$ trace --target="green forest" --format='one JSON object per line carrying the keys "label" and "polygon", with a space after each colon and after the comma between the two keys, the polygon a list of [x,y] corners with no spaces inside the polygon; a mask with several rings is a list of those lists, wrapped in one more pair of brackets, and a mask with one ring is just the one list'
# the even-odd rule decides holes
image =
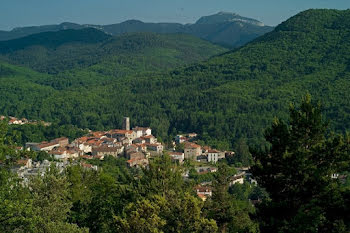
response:
{"label": "green forest", "polygon": [[[117,43],[117,55],[96,57],[96,63],[91,61],[84,62],[84,54],[89,52],[83,48],[81,52],[72,51],[73,56],[81,57],[79,64],[69,68],[64,64],[55,64],[60,68],[58,73],[50,68],[55,62],[45,64],[46,59],[43,58],[42,70],[36,68],[32,62],[38,60],[17,55],[21,53],[31,54],[26,48],[5,55],[0,67],[1,75],[0,109],[3,114],[32,119],[39,119],[64,125],[71,124],[84,129],[106,129],[121,127],[120,117],[127,116],[132,118],[131,125],[145,125],[153,128],[157,136],[165,141],[178,132],[197,132],[205,142],[220,149],[232,148],[237,140],[242,138],[247,140],[249,144],[263,143],[263,130],[276,115],[286,118],[288,111],[286,103],[298,101],[305,93],[310,93],[315,100],[321,101],[325,115],[333,120],[330,127],[338,132],[345,132],[349,127],[350,121],[349,94],[348,90],[349,84],[350,32],[349,27],[350,11],[326,10],[309,10],[295,16],[280,25],[273,31],[240,48],[213,57],[206,61],[191,65],[180,56],[197,57],[184,54],[193,53],[198,57],[205,58],[197,51],[202,51],[208,56],[226,51],[217,47],[211,52],[204,52],[200,44],[194,43],[199,47],[176,56],[177,61],[164,56],[163,50],[170,46],[158,46],[163,43],[160,38],[173,36],[152,34],[130,35],[135,41],[126,36],[114,39],[101,48],[108,47],[110,43]],[[60,63],[65,50],[60,46],[46,55]],[[123,55],[123,49],[128,54],[130,49],[138,55]],[[183,35],[176,35],[172,43],[179,44],[181,40],[175,39]],[[182,64],[188,64],[184,67],[172,68]],[[168,67],[169,71],[162,72],[164,67]],[[142,53],[138,53],[141,46]]]}
{"label": "green forest", "polygon": [[[312,103],[310,95],[306,95],[300,104],[290,106],[288,121],[276,118],[270,127],[265,130],[265,139],[271,146],[264,148],[250,148],[255,162],[252,171],[260,186],[256,186],[247,182],[229,187],[229,179],[232,169],[225,161],[221,162],[213,178],[213,195],[205,201],[197,198],[194,188],[198,181],[191,179],[183,179],[182,174],[186,167],[173,163],[167,155],[153,158],[148,167],[143,169],[126,168],[124,158],[106,157],[105,161],[91,160],[90,164],[97,165],[101,168],[97,171],[73,164],[61,171],[53,164],[44,176],[34,176],[25,183],[10,171],[17,157],[34,156],[32,152],[14,150],[14,145],[10,138],[16,136],[9,133],[5,122],[0,123],[0,158],[9,154],[13,155],[2,161],[0,172],[0,232],[126,232],[130,233],[147,232],[211,232],[253,233],[262,232],[324,232],[345,233],[350,231],[350,183],[349,176],[345,179],[333,179],[332,174],[349,174],[350,150],[350,134],[338,134],[329,132],[328,121],[323,117],[320,104]],[[249,200],[254,198],[260,201],[254,205]]]}
{"label": "green forest", "polygon": [[[114,37],[94,29],[70,30],[41,33],[14,40],[0,42],[0,114],[53,123],[49,126],[37,125],[9,126],[3,120],[0,125],[0,232],[160,232],[282,233],[295,232],[348,233],[350,229],[350,136],[348,131],[350,126],[350,10],[306,10],[279,25],[272,31],[239,48],[229,50],[191,36],[179,34],[132,33]],[[218,165],[218,171],[204,177],[197,174],[188,163],[181,165],[172,162],[166,154],[150,159],[149,167],[140,169],[128,168],[124,158],[106,157],[104,161],[93,159],[87,163],[100,167],[97,171],[81,166],[78,162],[62,170],[53,164],[43,176],[36,176],[26,181],[16,176],[11,170],[22,158],[30,158],[36,161],[53,160],[46,154],[17,149],[29,141],[42,141],[64,136],[74,139],[83,135],[89,130],[107,130],[121,127],[121,119],[126,116],[130,117],[132,126],[148,126],[161,142],[170,142],[177,133],[196,132],[201,143],[222,150],[233,150],[237,152],[236,157],[223,160]],[[230,186],[230,178],[236,171],[233,165],[251,166],[250,171],[259,186],[247,182]],[[196,195],[195,188],[201,181],[212,181],[213,194],[205,202]],[[182,174],[189,169],[189,178],[184,179]]]}

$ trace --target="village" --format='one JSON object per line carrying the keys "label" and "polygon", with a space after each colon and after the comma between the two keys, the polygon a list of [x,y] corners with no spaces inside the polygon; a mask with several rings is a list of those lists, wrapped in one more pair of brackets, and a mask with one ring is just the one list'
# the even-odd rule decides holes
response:
{"label": "village", "polygon": [[8,119],[8,125],[23,125],[30,124],[34,125],[41,124],[45,126],[50,126],[51,124],[50,122],[40,121],[33,120],[29,120],[25,118],[21,118],[21,119],[11,116],[7,117],[2,115],[0,117],[0,121],[2,121],[6,119]]}
{"label": "village", "polygon": [[[114,129],[106,131],[91,131],[86,135],[69,142],[69,139],[65,137],[57,138],[48,142],[28,142],[25,146],[25,150],[38,152],[42,151],[51,156],[55,162],[45,160],[41,162],[28,159],[19,160],[13,170],[20,177],[26,181],[32,176],[39,175],[43,176],[53,163],[61,172],[67,166],[74,164],[78,164],[86,169],[98,170],[99,168],[89,163],[89,160],[95,159],[102,160],[107,156],[112,156],[116,158],[126,158],[126,166],[132,168],[147,167],[149,163],[149,159],[166,153],[175,163],[182,164],[187,160],[195,163],[195,169],[198,174],[216,173],[217,169],[216,165],[218,161],[234,155],[235,153],[231,151],[221,151],[213,149],[208,146],[202,146],[196,143],[197,133],[191,133],[175,136],[172,147],[166,148],[162,143],[158,142],[156,137],[152,135],[152,129],[148,127],[138,127],[130,128],[130,118],[124,116],[123,120],[122,129]],[[230,178],[230,185],[237,183],[242,183],[246,180],[254,182],[251,178],[248,168],[240,168],[235,175]],[[211,182],[203,182],[196,187],[197,195],[203,200],[212,195]],[[188,169],[183,175],[184,180],[190,178]],[[180,151],[175,149],[180,143],[184,148]]]}

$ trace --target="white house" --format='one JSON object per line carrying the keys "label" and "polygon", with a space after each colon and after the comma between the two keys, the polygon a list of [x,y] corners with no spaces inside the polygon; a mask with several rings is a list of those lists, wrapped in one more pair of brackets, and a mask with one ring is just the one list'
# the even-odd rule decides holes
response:
{"label": "white house", "polygon": [[225,158],[225,153],[215,150],[209,150],[208,153],[208,162],[210,162],[217,163],[218,161],[219,160]]}

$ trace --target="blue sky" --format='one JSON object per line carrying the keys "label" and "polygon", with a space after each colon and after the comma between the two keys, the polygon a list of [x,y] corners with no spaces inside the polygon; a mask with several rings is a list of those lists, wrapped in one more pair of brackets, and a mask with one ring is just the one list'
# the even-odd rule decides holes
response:
{"label": "blue sky", "polygon": [[257,19],[268,25],[276,25],[303,10],[313,8],[323,8],[346,9],[350,9],[350,0],[1,0],[0,15],[0,30],[9,30],[15,27],[22,26],[53,24],[64,22],[70,22],[96,24],[107,24],[118,23],[130,19],[138,19],[147,22],[169,22],[192,23],[196,21],[199,17],[212,14],[221,11],[225,11],[237,13],[241,15]]}

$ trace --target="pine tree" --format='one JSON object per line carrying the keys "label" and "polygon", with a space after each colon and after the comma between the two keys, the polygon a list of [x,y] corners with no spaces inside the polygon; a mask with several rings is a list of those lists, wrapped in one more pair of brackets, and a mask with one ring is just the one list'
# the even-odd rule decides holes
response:
{"label": "pine tree", "polygon": [[346,215],[346,194],[341,190],[338,179],[332,179],[332,174],[338,174],[349,167],[350,141],[348,135],[343,136],[327,132],[328,123],[323,119],[321,104],[312,104],[310,94],[303,98],[300,108],[290,105],[290,118],[288,124],[276,118],[271,128],[266,131],[265,138],[272,146],[263,150],[251,150],[256,163],[251,169],[259,184],[266,189],[272,201],[262,203],[258,208],[258,212],[261,223],[262,232],[331,232],[335,229],[345,229],[345,223],[350,220]]}

